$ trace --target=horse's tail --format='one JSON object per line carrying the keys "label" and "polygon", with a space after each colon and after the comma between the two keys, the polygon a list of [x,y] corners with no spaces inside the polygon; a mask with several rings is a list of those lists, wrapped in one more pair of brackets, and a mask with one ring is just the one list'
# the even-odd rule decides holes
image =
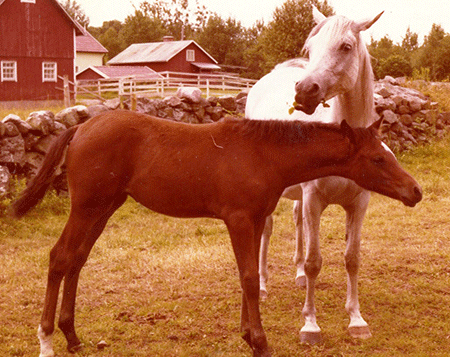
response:
{"label": "horse's tail", "polygon": [[74,126],[65,131],[56,138],[50,146],[42,164],[36,175],[29,183],[18,199],[11,205],[11,215],[17,218],[19,218],[26,214],[30,209],[37,205],[44,196],[47,190],[57,175],[58,170],[63,163],[67,146],[70,142],[78,129],[78,126]]}

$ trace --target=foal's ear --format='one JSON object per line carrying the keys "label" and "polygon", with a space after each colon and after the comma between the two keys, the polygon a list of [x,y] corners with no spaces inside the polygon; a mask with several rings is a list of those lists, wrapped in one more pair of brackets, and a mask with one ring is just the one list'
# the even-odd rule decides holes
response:
{"label": "foal's ear", "polygon": [[379,130],[383,121],[383,118],[380,118],[371,125],[370,128],[372,128],[377,131]]}
{"label": "foal's ear", "polygon": [[317,8],[316,6],[312,5],[313,14],[313,18],[316,24],[319,24],[326,19],[326,16],[321,13]]}
{"label": "foal's ear", "polygon": [[372,20],[368,20],[359,22],[355,22],[353,29],[355,32],[359,32],[364,31],[370,28],[381,16],[384,12],[385,11],[383,11],[374,18]]}
{"label": "foal's ear", "polygon": [[356,142],[354,131],[352,127],[348,124],[346,120],[342,120],[340,128],[341,130],[346,137],[348,137],[351,143],[355,144]]}

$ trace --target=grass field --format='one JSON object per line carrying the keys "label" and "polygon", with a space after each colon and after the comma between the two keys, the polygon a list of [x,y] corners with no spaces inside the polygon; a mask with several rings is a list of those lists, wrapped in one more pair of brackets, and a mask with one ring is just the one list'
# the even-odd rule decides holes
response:
{"label": "grass field", "polygon": [[[414,208],[407,208],[399,202],[374,194],[364,224],[361,256],[360,287],[361,312],[372,329],[373,338],[362,341],[351,339],[346,330],[349,320],[344,309],[346,283],[344,263],[344,216],[341,207],[332,206],[325,211],[321,226],[321,242],[324,261],[316,293],[318,323],[324,332],[324,344],[312,347],[299,344],[299,331],[303,324],[301,313],[305,291],[294,286],[292,201],[281,200],[275,213],[275,228],[269,256],[270,274],[269,297],[261,306],[263,322],[274,356],[448,356],[450,343],[450,137],[443,141],[402,154],[399,159],[405,168],[415,176],[424,189],[424,200]],[[165,357],[250,356],[250,350],[239,336],[240,292],[238,274],[226,228],[221,221],[206,219],[183,220],[170,218],[150,212],[130,199],[111,219],[93,250],[81,275],[77,304],[76,327],[85,347],[77,356],[161,356]],[[48,253],[60,234],[67,219],[69,200],[49,194],[40,206],[18,222],[5,216],[5,203],[0,209],[0,356],[39,356],[39,345],[36,334],[42,308],[48,263]],[[63,334],[58,330],[55,334],[55,351],[58,356],[69,356]],[[108,346],[100,351],[96,344],[103,340]]]}

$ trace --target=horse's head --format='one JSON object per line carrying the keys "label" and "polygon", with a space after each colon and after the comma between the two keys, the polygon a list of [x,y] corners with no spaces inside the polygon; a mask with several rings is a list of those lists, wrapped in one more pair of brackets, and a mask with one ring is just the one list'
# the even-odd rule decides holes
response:
{"label": "horse's head", "polygon": [[359,22],[355,22],[341,16],[332,16],[327,18],[313,6],[313,16],[317,25],[311,32],[305,43],[304,49],[309,55],[309,63],[304,77],[296,83],[295,92],[296,109],[301,110],[308,114],[312,114],[320,103],[337,95],[348,91],[355,86],[362,63],[367,60],[368,56],[367,50],[360,36],[360,32],[366,30],[380,18],[381,13],[371,20]]}
{"label": "horse's head", "polygon": [[400,165],[392,152],[378,137],[378,131],[381,119],[373,124],[368,128],[360,128],[354,129],[349,126],[345,121],[341,123],[341,128],[354,146],[354,151],[349,164],[349,177],[359,185],[364,188],[387,196],[401,201],[406,205],[412,207],[422,199],[422,189],[415,179],[404,170]]}

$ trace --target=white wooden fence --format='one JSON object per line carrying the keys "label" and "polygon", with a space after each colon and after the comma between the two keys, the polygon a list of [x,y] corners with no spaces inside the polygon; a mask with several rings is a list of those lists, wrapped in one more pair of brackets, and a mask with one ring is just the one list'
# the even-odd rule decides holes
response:
{"label": "white wooden fence", "polygon": [[88,93],[97,97],[104,97],[106,93],[121,96],[129,96],[133,94],[148,94],[163,97],[174,93],[180,87],[194,86],[202,90],[208,96],[220,93],[238,91],[251,88],[256,82],[255,80],[240,78],[235,75],[225,74],[200,74],[169,72],[160,72],[161,77],[149,78],[132,78],[110,79],[88,80],[77,80],[77,94],[82,95]]}

